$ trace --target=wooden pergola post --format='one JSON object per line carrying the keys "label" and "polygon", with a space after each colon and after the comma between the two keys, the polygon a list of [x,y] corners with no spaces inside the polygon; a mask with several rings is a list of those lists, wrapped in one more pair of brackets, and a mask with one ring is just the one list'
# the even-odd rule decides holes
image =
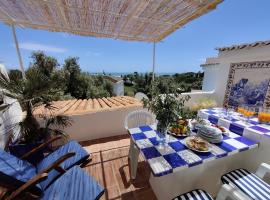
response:
{"label": "wooden pergola post", "polygon": [[12,31],[15,44],[18,58],[19,60],[20,67],[22,74],[23,78],[25,78],[25,72],[23,64],[21,55],[18,42],[16,34],[16,31],[14,26],[12,23]]}
{"label": "wooden pergola post", "polygon": [[153,46],[153,58],[152,63],[153,61],[152,72],[152,81],[154,81],[155,65],[155,54],[156,48],[156,44],[154,41]]}

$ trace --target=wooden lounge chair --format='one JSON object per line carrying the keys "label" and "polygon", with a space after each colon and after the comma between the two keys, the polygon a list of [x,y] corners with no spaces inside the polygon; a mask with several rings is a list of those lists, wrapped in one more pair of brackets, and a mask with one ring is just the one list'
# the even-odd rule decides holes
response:
{"label": "wooden lounge chair", "polygon": [[[67,170],[72,167],[86,162],[88,159],[90,155],[77,141],[71,140],[70,141],[63,145],[47,155],[34,166],[36,167],[38,172],[42,171],[43,170],[63,156],[70,152],[74,152],[77,153],[73,156],[67,159],[61,163],[61,168]],[[51,139],[46,142],[35,148],[31,151],[23,155],[20,159],[27,160],[27,158],[34,154],[35,153],[47,147],[52,143],[62,138],[63,137],[59,136]],[[54,179],[59,175],[60,175],[59,170],[54,170],[49,173],[48,178],[48,182],[53,180]]]}
{"label": "wooden lounge chair", "polygon": [[[47,178],[36,186],[31,188],[32,192],[39,194],[49,186],[55,179],[62,174],[68,169],[81,160],[81,158],[86,156],[87,152],[81,151],[83,148],[77,145],[76,143],[70,142],[50,154],[42,160],[35,166],[24,160],[20,159],[1,149],[0,150],[0,183],[10,185],[15,187],[15,188],[19,187],[31,179],[35,176],[40,173],[47,173]],[[77,152],[72,152],[71,150],[75,150]]]}
{"label": "wooden lounge chair", "polygon": [[[102,196],[104,192],[104,188],[99,185],[96,181],[78,166],[74,166],[66,172],[54,182],[45,190],[43,190],[41,195],[38,199],[45,200],[76,200],[74,199],[83,200],[97,200]],[[35,186],[45,180],[48,174],[46,173],[40,173],[35,176],[30,180],[12,192],[6,195],[5,200],[20,199],[23,194],[28,191],[31,187]]]}

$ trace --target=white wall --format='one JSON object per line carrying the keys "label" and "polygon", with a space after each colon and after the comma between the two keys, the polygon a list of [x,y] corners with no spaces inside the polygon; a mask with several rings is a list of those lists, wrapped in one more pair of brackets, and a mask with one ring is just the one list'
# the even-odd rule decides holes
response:
{"label": "white wall", "polygon": [[214,90],[213,98],[216,100],[219,106],[222,106],[225,94],[228,77],[231,63],[247,62],[258,61],[266,61],[270,60],[270,45],[266,46],[251,47],[246,49],[235,50],[219,52],[218,57],[209,59],[207,59],[207,66],[203,66],[204,74],[203,87],[203,91],[210,91]]}
{"label": "white wall", "polygon": [[125,134],[127,133],[124,127],[124,122],[125,118],[129,112],[131,112],[135,110],[142,109],[142,106],[138,107],[131,107],[119,108],[111,110],[88,113],[87,114],[75,115],[70,116],[73,122],[72,126],[65,129],[66,133],[68,133],[71,139],[79,141],[86,141],[101,138],[113,136]]}

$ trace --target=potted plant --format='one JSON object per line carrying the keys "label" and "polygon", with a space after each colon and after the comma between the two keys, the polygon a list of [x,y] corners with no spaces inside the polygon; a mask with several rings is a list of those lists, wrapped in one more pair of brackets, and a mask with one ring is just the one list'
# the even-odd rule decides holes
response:
{"label": "potted plant", "polygon": [[[12,132],[10,133],[11,139],[10,138],[9,148],[12,153],[19,157],[37,146],[49,137],[56,135],[61,135],[66,136],[64,132],[62,131],[64,127],[71,125],[71,121],[67,116],[55,115],[53,111],[55,108],[51,104],[52,101],[59,99],[61,92],[60,83],[56,81],[52,76],[53,72],[49,75],[44,74],[40,68],[33,66],[27,70],[25,79],[19,71],[10,74],[10,79],[0,73],[0,86],[3,90],[3,95],[17,100],[22,108],[24,117],[21,122],[12,125],[14,130],[19,127],[20,133],[19,137],[14,140]],[[40,106],[43,106],[47,112],[39,116],[34,116],[34,110]],[[39,154],[31,158],[30,162],[42,158],[42,152],[39,152]],[[45,123],[40,123],[41,120]]]}
{"label": "potted plant", "polygon": [[191,96],[185,96],[181,95],[182,90],[175,83],[171,81],[157,81],[153,82],[150,90],[151,98],[149,99],[143,99],[144,107],[148,108],[148,110],[155,114],[158,121],[157,127],[157,131],[163,134],[165,134],[170,123],[173,122],[177,121],[182,115],[182,118],[185,111],[185,110],[184,106],[185,102],[189,100]]}

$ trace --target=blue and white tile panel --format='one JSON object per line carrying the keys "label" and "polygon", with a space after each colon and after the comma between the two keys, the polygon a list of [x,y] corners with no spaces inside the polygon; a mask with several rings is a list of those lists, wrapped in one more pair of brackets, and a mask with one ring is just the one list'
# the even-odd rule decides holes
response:
{"label": "blue and white tile panel", "polygon": [[250,149],[255,148],[259,145],[257,143],[237,134],[230,132],[229,136],[224,136],[224,140],[222,143],[215,145],[213,144],[211,148],[211,152],[207,153],[200,153],[189,150],[184,144],[184,139],[178,139],[172,136],[168,136],[168,145],[163,147],[158,144],[159,137],[159,133],[156,132],[153,127],[149,126],[143,126],[141,127],[129,129],[131,137],[150,166],[152,170],[154,176],[161,176],[186,168],[192,167],[213,160],[217,159],[244,151]]}
{"label": "blue and white tile panel", "polygon": [[198,112],[198,116],[202,118],[207,119],[212,123],[217,124],[223,126],[231,131],[240,135],[247,134],[258,134],[258,135],[270,137],[270,125],[268,124],[262,124],[258,122],[258,118],[256,117],[251,118],[249,123],[245,122],[241,119],[242,115],[236,112],[232,112],[231,114],[231,118],[230,119],[226,117],[225,112],[223,108],[212,108],[208,109],[203,109]]}

